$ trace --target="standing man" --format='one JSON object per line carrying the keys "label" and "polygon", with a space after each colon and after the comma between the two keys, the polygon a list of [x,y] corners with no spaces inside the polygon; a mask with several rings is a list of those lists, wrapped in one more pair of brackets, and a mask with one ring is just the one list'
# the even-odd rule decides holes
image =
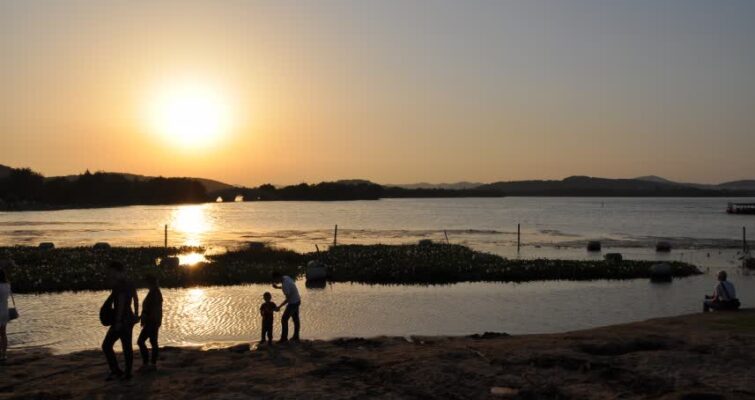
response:
{"label": "standing man", "polygon": [[[107,380],[112,380],[118,378],[125,380],[131,379],[133,361],[132,332],[139,310],[137,293],[134,285],[127,279],[124,264],[114,261],[109,265],[108,270],[113,287],[112,291],[105,305],[112,313],[112,322],[102,343],[102,349],[106,357],[110,370]],[[113,347],[116,341],[121,341],[122,348],[125,361],[125,373],[119,367]]]}
{"label": "standing man", "polygon": [[274,282],[272,286],[277,289],[281,289],[286,298],[277,308],[278,312],[285,304],[286,308],[282,315],[282,325],[280,342],[284,343],[288,341],[288,322],[289,318],[293,319],[294,328],[294,332],[291,340],[297,343],[300,339],[300,320],[299,311],[301,303],[301,299],[298,290],[294,281],[291,277],[282,274],[276,271],[272,275]]}

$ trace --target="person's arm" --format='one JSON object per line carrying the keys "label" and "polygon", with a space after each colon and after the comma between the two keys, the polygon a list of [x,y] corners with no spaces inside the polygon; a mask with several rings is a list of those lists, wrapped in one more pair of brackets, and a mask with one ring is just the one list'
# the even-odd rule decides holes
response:
{"label": "person's arm", "polygon": [[133,301],[135,316],[138,317],[139,315],[139,305],[138,294],[135,287],[134,289],[133,287],[132,298],[133,296]]}
{"label": "person's arm", "polygon": [[272,286],[273,288],[278,289],[282,289],[282,285],[279,283],[273,283]]}
{"label": "person's arm", "polygon": [[287,303],[288,305],[288,299],[285,299],[281,304],[276,307],[276,311],[280,311],[280,309],[286,305]]}

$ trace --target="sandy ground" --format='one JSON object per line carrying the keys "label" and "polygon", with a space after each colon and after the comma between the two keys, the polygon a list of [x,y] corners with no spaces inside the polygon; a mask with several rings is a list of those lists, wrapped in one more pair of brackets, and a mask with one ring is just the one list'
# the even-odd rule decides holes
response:
{"label": "sandy ground", "polygon": [[0,399],[272,399],[431,398],[469,399],[489,398],[546,399],[755,399],[755,309],[741,312],[698,314],[560,334],[514,336],[487,334],[476,337],[455,337],[344,339],[332,341],[309,341],[270,348],[242,345],[227,349],[206,350],[185,348],[164,348],[158,371],[135,376],[130,382],[104,382],[106,366],[99,350],[52,356],[40,350],[11,351],[8,365],[0,367]]}

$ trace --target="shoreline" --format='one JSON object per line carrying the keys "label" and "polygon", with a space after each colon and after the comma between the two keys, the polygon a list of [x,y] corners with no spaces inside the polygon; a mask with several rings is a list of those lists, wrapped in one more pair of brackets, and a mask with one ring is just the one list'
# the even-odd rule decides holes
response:
{"label": "shoreline", "polygon": [[[37,398],[140,398],[144,399],[279,398],[345,399],[350,398],[504,398],[519,399],[542,398],[586,399],[623,398],[696,399],[755,399],[755,369],[751,368],[755,352],[755,309],[745,309],[738,312],[692,314],[563,333],[509,336],[502,333],[488,333],[463,337],[412,337],[412,341],[399,337],[349,338],[256,348],[247,344],[212,350],[177,347],[162,347],[158,372],[135,376],[131,382],[104,382],[106,368],[102,354],[96,350],[52,356],[45,350],[10,350],[8,365],[0,367],[0,399]],[[135,366],[141,363],[135,353]]]}

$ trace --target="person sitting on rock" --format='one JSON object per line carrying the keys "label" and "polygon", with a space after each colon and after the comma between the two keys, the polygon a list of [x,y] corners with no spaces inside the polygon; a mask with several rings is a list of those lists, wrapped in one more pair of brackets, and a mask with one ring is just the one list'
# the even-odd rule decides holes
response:
{"label": "person sitting on rock", "polygon": [[710,309],[717,310],[735,310],[739,308],[740,303],[736,296],[736,291],[734,286],[731,282],[727,281],[727,273],[721,270],[718,274],[718,284],[714,287],[714,292],[712,296],[706,296],[703,307],[703,311],[707,313]]}

